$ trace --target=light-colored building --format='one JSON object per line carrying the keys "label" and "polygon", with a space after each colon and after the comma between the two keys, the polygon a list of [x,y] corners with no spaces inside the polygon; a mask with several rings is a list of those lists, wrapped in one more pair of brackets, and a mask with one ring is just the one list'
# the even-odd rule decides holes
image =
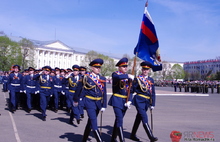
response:
{"label": "light-colored building", "polygon": [[[76,64],[81,66],[88,66],[88,62],[89,62],[86,58],[86,54],[91,50],[81,48],[73,47],[71,47],[59,40],[43,41],[28,39],[29,40],[33,43],[34,49],[33,47],[34,53],[34,54],[35,55],[31,54],[26,58],[29,60],[33,59],[34,61],[34,68],[39,69],[47,65],[51,66],[53,68],[57,67],[65,69],[69,68],[73,68],[71,67]],[[0,32],[0,36],[6,36],[11,39],[11,40],[16,42],[20,42],[23,38],[19,36],[6,35],[4,32]],[[119,59],[119,58],[108,55],[109,57],[113,59],[115,63],[117,63]]]}
{"label": "light-colored building", "polygon": [[204,60],[196,61],[185,62],[184,65],[184,70],[189,73],[191,74],[195,74],[197,73],[201,75],[201,76],[205,76],[213,74],[217,74],[215,73],[220,72],[220,59],[212,59],[208,60]]}

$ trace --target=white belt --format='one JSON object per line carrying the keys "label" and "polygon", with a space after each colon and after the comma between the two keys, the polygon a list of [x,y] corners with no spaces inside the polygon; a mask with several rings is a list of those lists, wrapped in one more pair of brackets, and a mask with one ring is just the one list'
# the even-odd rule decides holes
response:
{"label": "white belt", "polygon": [[32,88],[36,88],[36,86],[28,86],[28,85],[25,87]]}
{"label": "white belt", "polygon": [[20,84],[15,84],[11,83],[12,86],[20,86]]}
{"label": "white belt", "polygon": [[69,87],[64,87],[67,89],[69,89]]}
{"label": "white belt", "polygon": [[62,86],[56,85],[53,86],[57,88],[62,88]]}

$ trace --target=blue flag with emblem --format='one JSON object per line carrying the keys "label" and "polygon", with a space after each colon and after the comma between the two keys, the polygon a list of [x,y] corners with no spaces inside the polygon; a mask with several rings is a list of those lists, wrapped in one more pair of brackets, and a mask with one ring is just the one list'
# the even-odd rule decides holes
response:
{"label": "blue flag with emblem", "polygon": [[154,25],[150,15],[147,9],[147,4],[146,2],[144,13],[142,22],[141,27],[141,29],[138,42],[137,45],[134,50],[134,54],[138,57],[143,60],[148,61],[153,65],[152,68],[153,71],[158,71],[162,70],[162,65],[160,57],[159,48],[159,44]]}

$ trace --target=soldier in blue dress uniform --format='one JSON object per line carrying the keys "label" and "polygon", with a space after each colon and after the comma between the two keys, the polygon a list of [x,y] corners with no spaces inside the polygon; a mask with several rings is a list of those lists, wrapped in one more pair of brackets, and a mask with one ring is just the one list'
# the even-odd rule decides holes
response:
{"label": "soldier in blue dress uniform", "polygon": [[[63,81],[64,87],[63,91],[64,89],[63,93],[65,93],[66,103],[66,109],[68,113],[70,112],[72,104],[71,105],[71,100],[69,94],[69,84],[68,80],[64,79]],[[66,68],[66,72],[65,76],[70,76],[72,73],[72,69],[68,68],[67,70]]]}
{"label": "soldier in blue dress uniform", "polygon": [[71,112],[70,117],[69,124],[73,124],[73,120],[74,118],[76,119],[78,124],[80,123],[80,116],[78,106],[75,106],[73,105],[74,101],[76,102],[76,100],[73,99],[77,98],[79,97],[74,96],[77,94],[75,93],[78,85],[78,81],[80,80],[79,71],[79,66],[77,65],[73,65],[72,68],[73,69],[73,73],[68,75],[66,78],[68,82],[69,86],[69,90],[68,95],[69,93],[69,98],[68,98],[71,104]]}
{"label": "soldier in blue dress uniform", "polygon": [[13,70],[15,71],[9,75],[8,86],[10,93],[10,100],[11,106],[11,110],[14,114],[14,112],[18,106],[20,102],[20,92],[23,92],[23,88],[22,83],[23,77],[21,73],[19,73],[20,69],[20,66],[18,65],[13,65]]}
{"label": "soldier in blue dress uniform", "polygon": [[27,107],[28,109],[27,111],[29,114],[32,108],[32,100],[34,99],[32,99],[35,94],[37,90],[37,80],[34,80],[34,73],[35,69],[33,67],[29,67],[28,69],[29,73],[29,75],[24,76],[24,82],[23,80],[24,90],[25,95],[26,93],[26,99]]}
{"label": "soldier in blue dress uniform", "polygon": [[7,72],[6,71],[2,79],[3,85],[3,92],[7,92],[8,90],[8,85],[9,73]]}
{"label": "soldier in blue dress uniform", "polygon": [[127,108],[130,108],[132,97],[132,95],[129,95],[131,90],[130,89],[132,81],[132,78],[135,78],[131,75],[126,73],[127,72],[128,60],[127,58],[123,58],[115,65],[118,67],[118,71],[112,73],[112,78],[113,82],[112,84],[113,94],[110,99],[108,103],[111,107],[112,105],[115,115],[115,119],[113,131],[111,140],[112,142],[116,142],[117,135],[119,135],[120,142],[124,142],[123,129],[123,118],[127,110]]}
{"label": "soldier in blue dress uniform", "polygon": [[40,106],[42,113],[43,118],[41,119],[44,121],[46,121],[46,110],[48,103],[50,99],[50,97],[53,93],[53,85],[52,76],[49,75],[51,71],[52,70],[50,66],[46,66],[42,68],[44,70],[34,76],[34,79],[39,80],[39,85],[40,101]]}
{"label": "soldier in blue dress uniform", "polygon": [[[84,110],[83,105],[84,107],[83,102],[81,97],[79,100],[79,106],[78,104],[79,111],[81,118],[84,118]],[[86,74],[87,70],[86,67],[82,66],[81,65],[79,71],[81,72],[78,74],[82,77]]]}
{"label": "soldier in blue dress uniform", "polygon": [[149,71],[152,66],[150,62],[145,61],[140,64],[142,67],[142,74],[136,77],[133,82],[133,90],[136,94],[137,93],[134,97],[132,101],[132,104],[136,107],[137,113],[136,117],[132,130],[130,137],[131,139],[135,141],[139,141],[140,140],[136,137],[136,133],[140,123],[142,120],[143,126],[150,140],[150,142],[153,142],[159,140],[155,137],[154,137],[148,123],[148,119],[147,112],[148,108],[153,109],[155,106],[155,93],[154,82],[153,78],[149,77],[148,75]]}
{"label": "soldier in blue dress uniform", "polygon": [[91,66],[91,72],[87,72],[83,77],[81,81],[79,81],[78,88],[76,93],[78,97],[79,98],[77,99],[82,98],[83,104],[88,116],[88,119],[87,124],[84,131],[83,138],[82,142],[86,142],[90,133],[92,128],[94,134],[97,141],[98,142],[102,142],[102,139],[98,130],[97,117],[100,111],[104,112],[107,106],[107,102],[106,85],[106,78],[100,75],[101,67],[103,63],[103,59],[95,59],[91,62],[90,62],[89,66]]}
{"label": "soldier in blue dress uniform", "polygon": [[60,74],[60,70],[57,66],[55,69],[55,76],[52,76],[53,83],[54,87],[53,91],[54,99],[54,110],[56,114],[57,112],[59,107],[59,103],[62,110],[64,103],[64,98],[62,93],[63,89],[63,79],[64,77]]}

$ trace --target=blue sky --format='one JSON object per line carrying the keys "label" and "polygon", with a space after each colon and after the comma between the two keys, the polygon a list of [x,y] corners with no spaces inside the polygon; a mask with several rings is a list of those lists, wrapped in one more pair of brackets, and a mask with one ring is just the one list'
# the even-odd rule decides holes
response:
{"label": "blue sky", "polygon": [[[133,50],[137,43],[145,4],[146,0],[34,0],[1,0],[0,11],[0,31],[4,31],[7,35],[20,36],[31,39],[46,41],[56,39],[61,41],[67,45],[73,47],[89,49],[116,55],[120,57],[126,54],[133,56]],[[162,60],[169,61],[177,61],[182,62],[198,60],[214,59],[220,55],[220,0],[149,0],[148,10],[152,18],[155,25],[160,46],[160,51]]]}

